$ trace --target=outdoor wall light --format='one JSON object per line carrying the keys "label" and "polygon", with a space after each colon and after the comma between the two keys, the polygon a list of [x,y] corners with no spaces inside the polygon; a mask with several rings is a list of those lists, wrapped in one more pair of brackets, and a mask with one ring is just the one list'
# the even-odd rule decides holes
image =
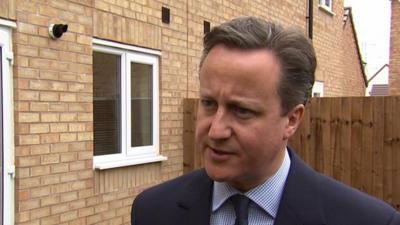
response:
{"label": "outdoor wall light", "polygon": [[66,24],[50,24],[49,27],[49,34],[51,38],[56,39],[60,38],[63,34],[63,33],[67,32],[68,28],[68,25]]}

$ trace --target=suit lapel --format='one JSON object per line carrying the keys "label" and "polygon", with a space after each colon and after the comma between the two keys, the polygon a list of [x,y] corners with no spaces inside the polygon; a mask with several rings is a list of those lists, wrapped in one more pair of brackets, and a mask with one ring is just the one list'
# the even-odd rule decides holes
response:
{"label": "suit lapel", "polygon": [[183,191],[182,198],[177,201],[178,210],[181,210],[181,216],[179,225],[208,225],[210,222],[211,205],[212,191],[212,181],[206,174],[204,170],[202,170],[199,175],[199,177],[195,179],[180,190],[176,191]]}
{"label": "suit lapel", "polygon": [[291,165],[282,198],[278,211],[278,213],[275,221],[275,225],[285,225],[289,224],[294,225],[318,225],[325,224],[325,222],[321,199],[319,196],[318,174],[310,168],[293,152],[289,148],[289,153],[291,160]]}

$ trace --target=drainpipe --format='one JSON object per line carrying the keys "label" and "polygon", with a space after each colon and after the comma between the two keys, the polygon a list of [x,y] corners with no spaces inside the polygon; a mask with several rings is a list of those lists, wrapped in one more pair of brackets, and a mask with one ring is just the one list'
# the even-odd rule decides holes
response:
{"label": "drainpipe", "polygon": [[311,40],[313,37],[313,0],[308,0],[308,16],[306,18],[308,22],[308,36]]}

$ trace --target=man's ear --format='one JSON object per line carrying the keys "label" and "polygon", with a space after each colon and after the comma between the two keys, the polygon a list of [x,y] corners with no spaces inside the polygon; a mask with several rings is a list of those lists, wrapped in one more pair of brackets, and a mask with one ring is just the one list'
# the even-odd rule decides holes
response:
{"label": "man's ear", "polygon": [[297,129],[304,115],[305,110],[305,106],[302,104],[300,104],[296,106],[290,111],[288,113],[286,116],[288,120],[288,122],[286,126],[283,138],[285,140],[289,139],[295,132]]}

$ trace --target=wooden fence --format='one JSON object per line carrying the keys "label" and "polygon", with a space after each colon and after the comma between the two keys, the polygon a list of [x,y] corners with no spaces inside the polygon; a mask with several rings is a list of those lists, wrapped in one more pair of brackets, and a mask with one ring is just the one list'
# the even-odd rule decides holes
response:
{"label": "wooden fence", "polygon": [[[400,96],[391,96],[389,97],[352,97],[330,98],[313,98],[307,109],[302,123],[295,135],[290,141],[290,145],[307,163],[318,171],[386,201],[400,211]],[[195,124],[198,99],[185,99],[184,104],[184,169],[185,173],[202,166],[201,156],[195,149],[194,140]]]}

